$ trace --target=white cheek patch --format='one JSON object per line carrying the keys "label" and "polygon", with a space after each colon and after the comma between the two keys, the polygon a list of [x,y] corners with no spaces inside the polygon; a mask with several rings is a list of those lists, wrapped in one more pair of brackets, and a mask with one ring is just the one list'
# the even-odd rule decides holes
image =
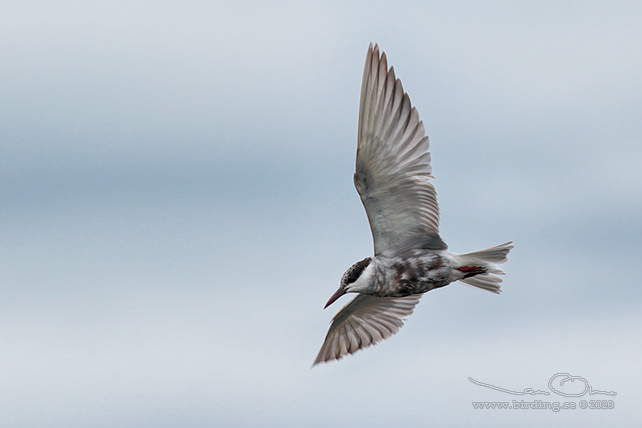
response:
{"label": "white cheek patch", "polygon": [[364,270],[359,277],[354,283],[348,285],[348,290],[351,292],[362,292],[370,288],[374,281],[375,270],[374,263],[371,262]]}

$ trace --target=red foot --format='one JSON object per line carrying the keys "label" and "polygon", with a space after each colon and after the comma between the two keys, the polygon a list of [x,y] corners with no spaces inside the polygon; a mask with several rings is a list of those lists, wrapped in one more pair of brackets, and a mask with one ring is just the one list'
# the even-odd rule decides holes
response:
{"label": "red foot", "polygon": [[479,274],[485,273],[486,271],[483,267],[477,266],[463,266],[465,267],[460,267],[456,269],[464,273],[465,273],[465,278],[466,278]]}

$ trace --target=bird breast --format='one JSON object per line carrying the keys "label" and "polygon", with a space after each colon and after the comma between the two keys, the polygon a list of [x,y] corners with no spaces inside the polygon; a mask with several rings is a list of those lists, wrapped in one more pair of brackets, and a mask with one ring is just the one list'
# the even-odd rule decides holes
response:
{"label": "bird breast", "polygon": [[435,288],[443,287],[453,281],[453,269],[439,253],[409,258],[375,258],[376,270],[376,278],[374,286],[374,295],[382,297],[398,297],[424,293]]}

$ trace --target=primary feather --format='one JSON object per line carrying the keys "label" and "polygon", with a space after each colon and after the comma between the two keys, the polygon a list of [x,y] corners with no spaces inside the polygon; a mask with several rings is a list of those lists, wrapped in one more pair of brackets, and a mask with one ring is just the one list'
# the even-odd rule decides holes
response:
{"label": "primary feather", "polygon": [[374,344],[389,337],[397,332],[403,324],[404,318],[411,315],[422,294],[396,298],[392,297],[379,297],[363,294],[359,294],[343,308],[334,318],[323,345],[314,363],[315,364],[341,358],[347,354],[351,354],[359,350]]}
{"label": "primary feather", "polygon": [[404,92],[401,81],[395,77],[394,68],[388,68],[385,52],[380,56],[378,46],[371,46],[368,51],[363,78],[360,107],[357,158],[354,182],[368,216],[374,240],[375,255],[393,256],[417,249],[446,249],[446,245],[439,236],[439,210],[435,188],[429,181],[432,172],[428,138],[417,111],[411,104],[408,94]]}

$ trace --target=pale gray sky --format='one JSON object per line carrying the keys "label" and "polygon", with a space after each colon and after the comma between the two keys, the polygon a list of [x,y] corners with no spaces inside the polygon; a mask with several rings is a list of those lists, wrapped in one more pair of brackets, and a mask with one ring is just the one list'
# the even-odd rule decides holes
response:
{"label": "pale gray sky", "polygon": [[[108,2],[99,3],[25,1],[6,4],[0,17],[0,269],[0,338],[4,346],[0,358],[0,414],[7,427],[333,426],[513,426],[527,424],[582,426],[631,425],[642,422],[639,364],[642,287],[638,278],[642,208],[642,7],[639,2],[289,2]],[[470,251],[515,240],[500,297],[457,284],[427,294],[398,336],[341,361],[310,369],[332,317],[347,298],[323,311],[345,268],[373,252],[369,226],[352,182],[360,85],[367,45],[378,41],[419,110],[429,133],[442,216],[441,233],[454,252]],[[472,384],[468,378],[514,390],[545,389],[555,372],[584,376],[595,389],[618,392],[616,397],[590,396],[585,399],[613,399],[614,410],[474,410],[472,401],[580,401],[559,395],[514,396]]]}

